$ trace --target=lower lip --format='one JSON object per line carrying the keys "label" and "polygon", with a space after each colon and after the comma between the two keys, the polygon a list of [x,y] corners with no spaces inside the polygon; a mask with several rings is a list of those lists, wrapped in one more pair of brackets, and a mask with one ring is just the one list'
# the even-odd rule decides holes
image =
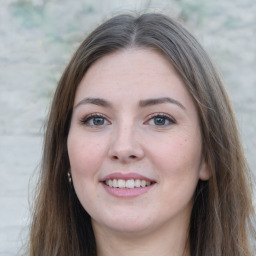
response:
{"label": "lower lip", "polygon": [[142,187],[130,189],[126,188],[118,188],[110,187],[103,183],[102,183],[105,190],[110,194],[116,197],[123,198],[131,198],[139,196],[146,193],[147,192],[155,185],[153,184],[152,184],[146,187]]}

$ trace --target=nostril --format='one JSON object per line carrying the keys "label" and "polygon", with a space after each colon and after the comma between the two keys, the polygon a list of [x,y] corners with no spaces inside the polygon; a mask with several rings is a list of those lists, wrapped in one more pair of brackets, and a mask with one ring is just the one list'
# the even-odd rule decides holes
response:
{"label": "nostril", "polygon": [[[131,155],[130,154],[129,159],[136,159],[137,157],[135,155]],[[119,159],[119,157],[115,155],[114,156],[113,154],[112,159],[117,160]]]}

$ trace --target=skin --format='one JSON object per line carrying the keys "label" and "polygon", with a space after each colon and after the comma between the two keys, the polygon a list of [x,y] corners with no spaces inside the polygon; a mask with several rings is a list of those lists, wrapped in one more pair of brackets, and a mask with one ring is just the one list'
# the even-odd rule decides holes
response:
{"label": "skin", "polygon": [[[189,221],[193,202],[193,195],[199,179],[206,180],[210,176],[207,166],[202,158],[202,141],[198,115],[196,108],[191,97],[187,91],[183,82],[171,64],[160,54],[153,50],[132,48],[124,50],[102,57],[90,67],[77,89],[68,140],[68,150],[74,187],[81,204],[91,217],[97,245],[98,255],[189,255],[189,245],[186,245]],[[135,197],[127,198],[114,196],[106,191],[101,181],[104,176],[114,173],[135,173],[145,176],[156,183],[147,192]],[[167,97],[173,100],[169,101],[141,104],[146,100]],[[99,101],[85,101],[86,98],[97,98],[104,99],[110,106],[99,104]]]}

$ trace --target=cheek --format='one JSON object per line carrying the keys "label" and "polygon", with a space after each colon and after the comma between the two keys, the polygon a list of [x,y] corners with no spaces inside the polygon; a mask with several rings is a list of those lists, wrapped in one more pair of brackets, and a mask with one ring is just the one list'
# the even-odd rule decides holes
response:
{"label": "cheek", "polygon": [[94,172],[98,169],[104,157],[106,150],[104,146],[105,144],[96,139],[88,137],[90,136],[76,135],[70,132],[68,139],[68,152],[71,168],[72,175],[89,175]]}
{"label": "cheek", "polygon": [[[168,176],[172,176],[185,178],[193,176],[198,176],[199,172],[201,157],[201,141],[200,136],[179,135],[179,136],[171,137],[155,146],[152,142],[151,147],[150,153],[155,156],[151,158],[155,160],[155,166],[157,167]],[[159,149],[156,152],[155,148]]]}
{"label": "cheek", "polygon": [[165,200],[166,200],[165,205],[169,205],[170,211],[173,209],[182,209],[188,206],[189,207],[191,206],[194,193],[197,184],[199,179],[199,173],[201,158],[201,147],[200,136],[199,140],[192,138],[184,137],[181,139],[180,137],[172,138],[172,139],[158,147],[158,155],[154,157],[155,162],[154,165],[156,169],[160,176],[160,181],[162,184],[162,190]]}
{"label": "cheek", "polygon": [[96,198],[94,197],[97,196],[97,192],[95,189],[98,182],[98,178],[99,172],[104,156],[105,149],[104,144],[97,141],[97,139],[90,138],[81,134],[70,132],[68,139],[68,153],[69,157],[72,176],[73,185],[79,200],[83,206],[85,210],[93,208],[93,202],[92,198]]}

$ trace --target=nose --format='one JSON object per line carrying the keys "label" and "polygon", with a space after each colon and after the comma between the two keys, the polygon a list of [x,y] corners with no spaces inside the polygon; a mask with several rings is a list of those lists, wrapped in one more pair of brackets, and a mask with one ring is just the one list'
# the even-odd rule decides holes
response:
{"label": "nose", "polygon": [[144,152],[143,148],[141,144],[141,137],[139,140],[139,137],[135,128],[127,125],[122,127],[118,128],[114,131],[113,132],[111,140],[111,144],[109,148],[109,156],[112,160],[117,161],[119,161],[125,163],[139,160],[143,158],[144,156]]}

